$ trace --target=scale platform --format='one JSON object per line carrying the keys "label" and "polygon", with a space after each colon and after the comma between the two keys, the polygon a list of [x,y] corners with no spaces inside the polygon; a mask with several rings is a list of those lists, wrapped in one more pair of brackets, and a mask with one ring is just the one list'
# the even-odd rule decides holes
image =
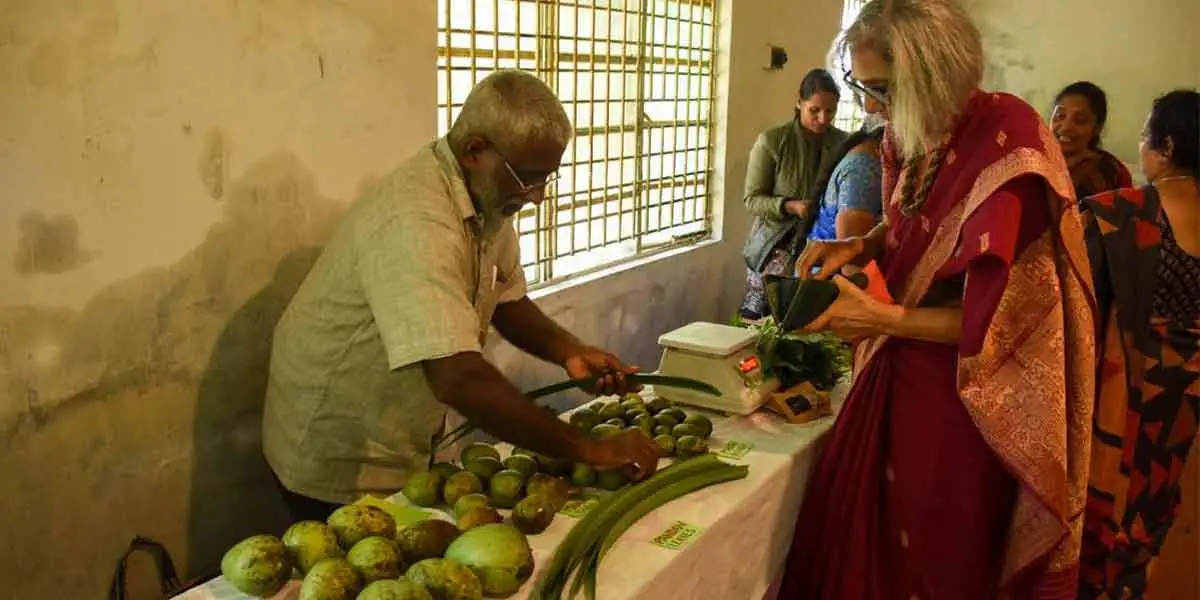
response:
{"label": "scale platform", "polygon": [[691,378],[711,384],[723,393],[719,397],[684,389],[671,389],[663,394],[674,401],[731,414],[750,414],[765,404],[779,387],[778,379],[764,375],[755,347],[756,335],[753,330],[708,322],[695,322],[659,336],[659,344],[663,349],[658,374]]}

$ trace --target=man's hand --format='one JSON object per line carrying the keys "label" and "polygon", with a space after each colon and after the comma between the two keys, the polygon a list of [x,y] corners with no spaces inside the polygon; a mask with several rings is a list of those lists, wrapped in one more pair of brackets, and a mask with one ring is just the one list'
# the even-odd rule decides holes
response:
{"label": "man's hand", "polygon": [[638,372],[638,367],[623,365],[616,356],[601,349],[591,346],[583,346],[565,359],[562,366],[571,379],[581,379],[598,376],[597,384],[587,391],[596,395],[606,395],[623,394],[637,389],[629,386],[625,375]]}
{"label": "man's hand", "polygon": [[483,430],[513,445],[551,456],[566,458],[574,462],[586,462],[591,454],[602,454],[595,449],[600,442],[534,404],[478,352],[464,352],[445,358],[422,361],[421,366],[430,386],[438,400],[454,409]]}
{"label": "man's hand", "polygon": [[635,481],[639,481],[654,473],[661,455],[658,445],[641,431],[625,431],[611,437],[595,441],[588,450],[585,460],[598,470],[608,470],[626,467]]}

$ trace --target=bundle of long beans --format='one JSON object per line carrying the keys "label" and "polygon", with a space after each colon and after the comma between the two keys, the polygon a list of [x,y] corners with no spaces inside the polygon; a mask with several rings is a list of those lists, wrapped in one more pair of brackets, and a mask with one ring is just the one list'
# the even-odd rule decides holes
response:
{"label": "bundle of long beans", "polygon": [[595,600],[599,565],[604,556],[621,535],[637,521],[653,510],[673,500],[708,486],[744,478],[748,472],[748,467],[729,465],[710,453],[679,461],[643,482],[620,489],[604,499],[574,526],[556,550],[549,566],[536,583],[529,597],[534,600],[561,600],[570,583],[569,593],[564,597],[573,598],[582,589],[589,600]]}
{"label": "bundle of long beans", "polygon": [[[633,373],[625,375],[626,382],[632,386],[652,385],[658,387],[687,389],[720,397],[720,391],[710,384],[690,378],[650,374]],[[537,389],[525,394],[531,401],[570,389],[586,389],[595,385],[599,377],[563,381]],[[467,422],[452,430],[439,439],[435,445],[435,450],[448,447],[479,428],[473,423]]]}

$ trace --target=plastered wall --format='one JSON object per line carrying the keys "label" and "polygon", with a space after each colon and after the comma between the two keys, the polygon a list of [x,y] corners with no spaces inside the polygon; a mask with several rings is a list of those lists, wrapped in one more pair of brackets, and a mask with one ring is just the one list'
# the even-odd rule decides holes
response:
{"label": "plastered wall", "polygon": [[1124,0],[962,0],[974,17],[983,34],[988,58],[987,87],[1014,92],[1029,100],[1048,119],[1055,95],[1063,86],[1078,80],[1089,80],[1104,88],[1109,98],[1110,114],[1104,142],[1108,149],[1129,164],[1137,164],[1139,134],[1154,97],[1174,88],[1200,86],[1200,36],[1196,35],[1194,23],[1200,22],[1200,3],[1193,0],[1155,0],[1141,3]]}
{"label": "plastered wall", "polygon": [[[103,597],[117,556],[135,533],[165,542],[187,572],[211,569],[229,544],[245,535],[282,526],[282,513],[258,448],[260,411],[272,327],[340,214],[362,184],[391,168],[435,134],[435,19],[433,2],[222,0],[189,3],[140,0],[0,0],[0,234],[0,481],[0,577],[5,597],[72,600]],[[733,312],[742,290],[740,246],[748,224],[739,200],[747,150],[760,129],[788,118],[795,86],[807,67],[821,62],[840,15],[839,1],[736,0],[724,2],[721,115],[717,186],[721,241],[610,276],[541,294],[539,304],[581,336],[653,368],[658,334],[694,319],[723,320]],[[493,359],[523,387],[559,376],[556,370],[494,343]],[[764,72],[767,41],[788,46],[793,61],[783,73]],[[132,598],[152,596],[137,576]]]}

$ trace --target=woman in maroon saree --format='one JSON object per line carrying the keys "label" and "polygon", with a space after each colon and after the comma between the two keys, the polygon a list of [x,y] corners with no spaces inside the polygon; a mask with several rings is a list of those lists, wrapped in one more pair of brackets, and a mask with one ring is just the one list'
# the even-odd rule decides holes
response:
{"label": "woman in maroon saree", "polygon": [[859,338],[855,382],[810,479],[778,598],[804,600],[1044,598],[1065,600],[1075,597],[1081,522],[1085,493],[1095,357],[1091,277],[1069,173],[1059,147],[1035,111],[1017,97],[966,90],[947,112],[956,117],[914,153],[912,137],[930,134],[896,117],[920,111],[902,103],[936,101],[938,94],[918,95],[899,69],[919,63],[901,54],[918,46],[928,65],[955,64],[937,53],[961,57],[941,39],[962,39],[980,59],[962,79],[977,84],[982,70],[977,31],[953,0],[877,0],[867,5],[845,35],[854,63],[853,87],[889,101],[889,134],[885,142],[886,222],[864,239],[811,245],[797,267],[804,274],[817,262],[826,276],[851,259],[877,261],[896,305],[882,305],[838,276],[841,297],[810,328],[828,328],[847,338]]}

